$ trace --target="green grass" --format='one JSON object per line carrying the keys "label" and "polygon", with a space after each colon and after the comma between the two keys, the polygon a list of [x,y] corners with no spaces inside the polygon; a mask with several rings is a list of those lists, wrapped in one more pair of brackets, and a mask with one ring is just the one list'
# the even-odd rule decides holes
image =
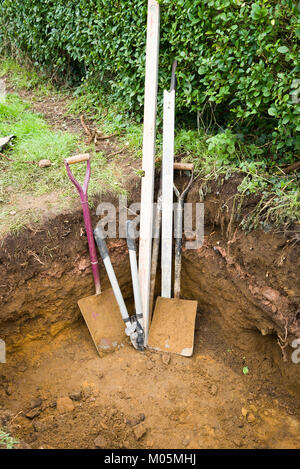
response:
{"label": "green grass", "polygon": [[47,95],[52,94],[56,92],[55,88],[50,81],[45,75],[38,74],[31,65],[21,65],[17,63],[14,59],[5,57],[0,59],[0,78],[5,76],[9,76],[9,83],[18,89],[29,90],[34,89],[37,96],[43,96]]}
{"label": "green grass", "polygon": [[11,436],[10,434],[0,429],[0,444],[5,446],[7,450],[8,449],[14,449],[14,446],[19,443],[19,441]]}
{"label": "green grass", "polygon": [[[259,228],[269,231],[300,220],[300,201],[299,174],[285,175],[281,168],[262,158],[259,148],[242,144],[229,130],[215,136],[210,136],[197,131],[188,130],[180,130],[177,134],[175,141],[175,153],[180,154],[184,153],[184,159],[195,163],[195,175],[203,179],[201,198],[209,188],[209,181],[218,179],[221,183],[237,173],[245,176],[237,188],[237,192],[235,196],[235,220],[239,222],[241,227],[248,231]],[[240,214],[244,200],[255,193],[262,197],[250,214],[242,218]]]}

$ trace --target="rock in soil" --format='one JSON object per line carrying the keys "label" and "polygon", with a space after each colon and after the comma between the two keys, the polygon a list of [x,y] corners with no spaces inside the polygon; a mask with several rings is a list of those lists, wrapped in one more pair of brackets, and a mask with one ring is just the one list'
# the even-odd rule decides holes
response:
{"label": "rock in soil", "polygon": [[35,408],[31,410],[26,413],[25,416],[30,419],[32,419],[40,415],[41,411],[40,409],[36,408]]}
{"label": "rock in soil", "polygon": [[133,427],[134,426],[138,425],[139,424],[145,420],[145,415],[143,414],[139,414],[138,416],[126,421],[127,424]]}
{"label": "rock in soil", "polygon": [[52,164],[50,160],[44,159],[45,160],[40,160],[38,163],[38,164],[40,168],[50,167]]}
{"label": "rock in soil", "polygon": [[105,438],[103,436],[99,435],[94,441],[94,443],[95,447],[99,449],[103,449],[107,446],[107,442]]}
{"label": "rock in soil", "polygon": [[73,401],[79,401],[83,399],[83,395],[82,391],[76,391],[69,393],[69,398]]}
{"label": "rock in soil", "polygon": [[134,426],[133,432],[134,430],[134,435],[137,441],[141,439],[142,437],[146,435],[147,431],[147,430],[144,424],[143,425],[142,423],[135,427]]}
{"label": "rock in soil", "polygon": [[171,356],[169,354],[166,354],[162,355],[162,361],[165,365],[169,365],[171,360]]}
{"label": "rock in soil", "polygon": [[216,385],[212,385],[210,389],[210,393],[212,396],[216,396],[218,392],[218,387]]}
{"label": "rock in soil", "polygon": [[38,398],[33,398],[30,403],[30,409],[34,409],[41,406],[43,401],[42,400],[39,396]]}
{"label": "rock in soil", "polygon": [[254,415],[255,414],[250,413],[247,417],[247,420],[249,423],[253,423],[256,419]]}
{"label": "rock in soil", "polygon": [[9,423],[10,421],[13,417],[13,413],[9,411],[5,410],[0,410],[0,428],[1,426],[6,427]]}
{"label": "rock in soil", "polygon": [[189,436],[185,436],[183,440],[182,441],[182,445],[185,447],[187,447],[191,441],[191,437]]}
{"label": "rock in soil", "polygon": [[72,401],[69,397],[62,397],[64,398],[59,398],[57,401],[57,409],[60,414],[61,414],[74,411],[74,405]]}

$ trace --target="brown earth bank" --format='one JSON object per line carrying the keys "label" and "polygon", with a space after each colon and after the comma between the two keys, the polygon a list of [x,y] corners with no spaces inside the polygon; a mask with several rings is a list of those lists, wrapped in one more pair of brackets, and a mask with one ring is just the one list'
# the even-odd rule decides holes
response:
{"label": "brown earth bank", "polygon": [[[94,292],[80,204],[73,210],[48,219],[44,224],[26,229],[18,237],[8,236],[0,242],[0,337],[6,341],[8,351],[7,364],[0,364],[0,423],[33,447],[68,448],[96,447],[111,448],[199,448],[299,447],[299,414],[300,365],[292,362],[290,344],[300,333],[299,286],[299,248],[297,227],[283,233],[257,231],[247,234],[238,228],[232,218],[232,197],[236,190],[237,180],[230,180],[213,188],[205,200],[205,237],[203,246],[195,250],[184,250],[182,273],[182,298],[197,299],[198,305],[194,355],[191,359],[146,351],[138,354],[124,339],[124,348],[99,358],[77,306],[77,300]],[[122,239],[115,239],[108,242],[112,261],[125,298],[132,311],[132,288],[126,241]],[[187,200],[199,202],[200,181],[196,181]],[[134,177],[130,184],[136,188],[132,193],[131,202],[139,201],[139,179]],[[108,288],[108,281],[101,263],[102,289]],[[109,194],[101,200],[117,202]],[[245,366],[250,371],[246,374],[242,373]],[[95,225],[98,217],[92,216]]]}

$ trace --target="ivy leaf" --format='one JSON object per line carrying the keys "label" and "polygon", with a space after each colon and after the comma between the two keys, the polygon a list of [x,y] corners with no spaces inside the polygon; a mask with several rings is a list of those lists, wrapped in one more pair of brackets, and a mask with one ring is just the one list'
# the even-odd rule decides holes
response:
{"label": "ivy leaf", "polygon": [[275,116],[277,115],[277,111],[274,107],[270,107],[268,110],[268,114],[271,116]]}
{"label": "ivy leaf", "polygon": [[289,53],[289,50],[286,46],[282,46],[278,48],[277,51],[283,54],[287,53],[288,51]]}

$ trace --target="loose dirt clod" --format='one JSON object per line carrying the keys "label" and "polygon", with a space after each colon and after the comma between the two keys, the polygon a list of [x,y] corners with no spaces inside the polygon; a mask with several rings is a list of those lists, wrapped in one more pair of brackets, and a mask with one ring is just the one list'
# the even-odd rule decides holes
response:
{"label": "loose dirt clod", "polygon": [[216,396],[218,392],[218,387],[214,384],[213,384],[210,389],[210,393],[212,396]]}
{"label": "loose dirt clod", "polygon": [[94,441],[94,443],[95,447],[99,449],[103,449],[107,447],[107,442],[105,438],[101,435],[99,435]]}
{"label": "loose dirt clod", "polygon": [[39,396],[38,398],[33,398],[30,403],[30,409],[34,409],[41,406],[43,401],[42,400]]}
{"label": "loose dirt clod", "polygon": [[72,401],[78,401],[82,400],[84,396],[82,391],[76,391],[69,393],[69,396]]}
{"label": "loose dirt clod", "polygon": [[147,430],[144,424],[140,423],[142,424],[140,424],[134,428],[134,435],[137,441],[138,441],[144,437],[146,435],[147,431]]}
{"label": "loose dirt clod", "polygon": [[41,411],[40,409],[33,409],[29,411],[25,414],[27,418],[32,419],[33,419],[38,416],[40,415]]}
{"label": "loose dirt clod", "polygon": [[171,360],[171,358],[170,354],[166,354],[162,355],[162,361],[165,365],[169,365]]}
{"label": "loose dirt clod", "polygon": [[247,416],[247,420],[249,423],[253,423],[256,419],[255,416],[251,413]]}
{"label": "loose dirt clod", "polygon": [[74,405],[72,401],[69,397],[62,397],[64,398],[59,398],[57,401],[57,408],[58,412],[62,414],[68,412],[72,412],[74,409]]}

